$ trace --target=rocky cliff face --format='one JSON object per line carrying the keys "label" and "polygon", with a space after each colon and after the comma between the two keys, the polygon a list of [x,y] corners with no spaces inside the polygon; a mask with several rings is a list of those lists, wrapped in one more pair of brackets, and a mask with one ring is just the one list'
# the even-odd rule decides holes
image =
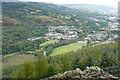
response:
{"label": "rocky cliff face", "polygon": [[51,77],[43,79],[44,80],[119,80],[119,78],[112,75],[104,71],[103,70],[96,66],[91,66],[93,67],[88,67],[83,71],[82,71],[78,68],[75,69],[77,70],[67,71],[62,74],[55,75]]}

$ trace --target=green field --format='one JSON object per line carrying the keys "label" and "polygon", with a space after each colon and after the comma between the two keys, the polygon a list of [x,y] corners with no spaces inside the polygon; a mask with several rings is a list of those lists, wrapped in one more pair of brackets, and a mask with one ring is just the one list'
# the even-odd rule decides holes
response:
{"label": "green field", "polygon": [[110,30],[120,31],[120,29],[118,28],[111,28]]}
{"label": "green field", "polygon": [[82,48],[82,47],[87,45],[83,43],[82,43],[72,43],[70,44],[56,48],[55,48],[51,54],[49,55],[52,56],[63,54],[71,51],[77,51],[77,50]]}
{"label": "green field", "polygon": [[59,40],[50,40],[43,43],[39,45],[41,46],[45,46],[50,44],[54,44],[55,42],[59,42]]}
{"label": "green field", "polygon": [[18,54],[11,56],[3,59],[2,62],[2,67],[6,68],[9,67],[21,64],[25,62],[26,61],[33,61],[34,60],[34,56],[31,54]]}

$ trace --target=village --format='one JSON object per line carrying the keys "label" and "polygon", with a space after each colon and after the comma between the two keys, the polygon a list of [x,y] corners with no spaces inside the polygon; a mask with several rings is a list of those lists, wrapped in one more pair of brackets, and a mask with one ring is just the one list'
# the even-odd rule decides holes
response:
{"label": "village", "polygon": [[[74,39],[78,39],[79,37],[77,32],[82,33],[82,29],[78,29],[74,26],[56,26],[52,27],[54,26],[49,26],[48,29],[48,33],[44,35],[46,36],[44,38],[47,40],[57,40],[68,39],[66,40]],[[81,43],[88,43],[86,42],[93,43],[98,43],[106,41],[106,43],[113,42],[114,42],[115,38],[119,37],[118,36],[118,34],[114,34],[110,33],[111,32],[107,29],[108,30],[102,30],[98,32],[94,31],[86,36],[83,41],[78,41]],[[40,37],[31,37],[33,38],[28,38],[28,40],[32,41],[42,38]],[[112,24],[110,28],[114,26]]]}
{"label": "village", "polygon": [[[113,31],[117,31],[119,30],[118,23],[119,22],[117,22],[115,17],[109,17],[103,16],[110,20],[107,24],[107,27],[104,27],[99,30],[101,31],[93,31],[89,34],[86,36],[85,35],[84,41],[83,39],[82,41],[78,39],[80,38],[79,33],[83,33],[83,31],[81,27],[71,26],[66,26],[68,25],[64,26],[48,26],[48,31],[43,38],[47,40],[62,40],[66,39],[68,40],[73,39],[77,39],[79,40],[79,42],[84,43],[89,43],[87,42],[92,43],[97,43],[106,42],[104,43],[114,42],[115,39],[118,38],[118,34],[114,34],[110,32]],[[41,35],[40,37],[36,37],[28,38],[28,40],[32,41],[42,38]],[[100,20],[95,17],[94,18],[92,17],[87,17],[91,20],[99,21]],[[102,26],[96,22],[96,27]],[[102,21],[106,22],[105,20],[99,19]],[[116,20],[113,22],[111,21]],[[102,15],[101,17],[103,17]]]}
{"label": "village", "polygon": [[[76,39],[80,38],[77,32],[80,31],[78,32],[82,33],[82,29],[78,29],[74,26],[70,26],[68,27],[64,26],[60,26],[52,27],[54,26],[49,26],[48,31],[49,31],[44,38],[47,40],[53,40],[58,39],[56,40],[66,39],[70,40],[71,39]],[[113,42],[114,42],[115,38],[119,37],[118,36],[118,34],[114,34],[110,32],[112,30],[102,30],[98,32],[94,31],[86,36],[83,41],[79,41],[83,43],[89,43],[87,42],[92,43],[98,43],[106,41],[106,43]],[[116,28],[117,28],[115,24],[115,26],[113,25],[109,26],[109,28],[112,28],[114,26]]]}
{"label": "village", "polygon": [[81,29],[78,29],[74,26],[58,26],[52,27],[54,26],[49,26],[48,31],[49,31],[44,38],[48,40],[59,39],[74,39],[78,38],[78,34],[77,31],[79,31],[80,33]]}

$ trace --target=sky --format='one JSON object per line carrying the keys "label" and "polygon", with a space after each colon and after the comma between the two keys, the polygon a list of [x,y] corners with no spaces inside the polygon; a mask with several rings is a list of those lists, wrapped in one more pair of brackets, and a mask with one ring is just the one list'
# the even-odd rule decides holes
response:
{"label": "sky", "polygon": [[90,4],[101,5],[105,5],[115,7],[119,6],[118,5],[118,3],[120,0],[23,0],[21,1],[26,1],[39,2],[44,2],[58,4]]}

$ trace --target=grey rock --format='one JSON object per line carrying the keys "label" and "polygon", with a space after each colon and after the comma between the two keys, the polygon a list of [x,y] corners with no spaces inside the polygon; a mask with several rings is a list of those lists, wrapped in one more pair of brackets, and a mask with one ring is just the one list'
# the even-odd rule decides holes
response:
{"label": "grey rock", "polygon": [[55,75],[51,77],[48,78],[48,80],[119,80],[119,78],[112,75],[108,73],[103,71],[103,70],[96,66],[93,66],[89,67],[85,67],[87,68],[83,71],[78,68],[76,68],[76,70],[67,71],[62,74]]}

